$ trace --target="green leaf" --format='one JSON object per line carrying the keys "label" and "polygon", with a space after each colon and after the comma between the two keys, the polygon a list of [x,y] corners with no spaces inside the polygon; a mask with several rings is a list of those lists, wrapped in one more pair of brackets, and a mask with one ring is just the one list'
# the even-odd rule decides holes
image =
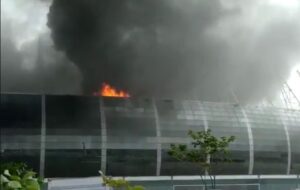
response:
{"label": "green leaf", "polygon": [[20,183],[21,182],[15,181],[9,181],[7,185],[9,188],[14,189],[21,189],[22,187]]}
{"label": "green leaf", "polygon": [[32,179],[36,174],[36,172],[31,171],[27,171],[25,175],[23,176],[23,180],[30,179]]}
{"label": "green leaf", "polygon": [[142,186],[137,186],[139,185],[135,186],[131,189],[134,190],[142,190],[146,189]]}
{"label": "green leaf", "polygon": [[36,181],[38,180],[34,180],[32,179],[30,180],[26,180],[24,185],[26,189],[27,190],[40,190],[40,186],[38,182]]}
{"label": "green leaf", "polygon": [[0,179],[0,183],[3,184],[9,182],[8,178],[1,174]]}
{"label": "green leaf", "polygon": [[41,187],[44,183],[44,181],[40,176],[39,178],[38,176],[37,181]]}
{"label": "green leaf", "polygon": [[8,178],[11,180],[17,181],[21,181],[21,178],[20,177],[15,175],[12,175]]}
{"label": "green leaf", "polygon": [[4,172],[5,177],[6,176],[10,176],[10,174],[9,170],[6,169]]}
{"label": "green leaf", "polygon": [[187,146],[183,144],[180,144],[179,146],[179,150],[182,151],[186,150]]}

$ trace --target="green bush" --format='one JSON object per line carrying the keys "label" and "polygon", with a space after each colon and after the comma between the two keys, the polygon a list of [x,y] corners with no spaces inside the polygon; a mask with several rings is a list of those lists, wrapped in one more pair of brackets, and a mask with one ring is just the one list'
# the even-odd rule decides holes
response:
{"label": "green bush", "polygon": [[0,184],[1,190],[38,190],[42,189],[40,188],[42,184],[43,183],[41,179],[36,177],[36,172],[33,172],[31,168],[30,170],[27,165],[23,163],[19,163],[9,162],[11,163],[7,163],[1,164],[1,169],[0,167],[1,175]]}
{"label": "green bush", "polygon": [[135,186],[131,186],[129,182],[124,179],[114,179],[110,177],[105,176],[100,170],[99,172],[101,175],[103,181],[103,185],[110,187],[111,187],[116,190],[144,190],[146,189],[142,186],[137,185]]}

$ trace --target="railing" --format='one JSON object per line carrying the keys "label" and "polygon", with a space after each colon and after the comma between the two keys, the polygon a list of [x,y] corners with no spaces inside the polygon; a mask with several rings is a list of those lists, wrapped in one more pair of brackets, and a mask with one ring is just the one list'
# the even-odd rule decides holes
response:
{"label": "railing", "polygon": [[[217,183],[216,186],[217,189],[228,190],[270,190],[264,186],[267,183],[263,180],[293,180],[297,182],[294,185],[293,190],[300,187],[300,175],[229,175],[223,176],[216,176]],[[143,177],[113,177],[116,178],[122,178],[132,183],[139,184],[155,184],[155,186],[162,183],[167,182],[167,189],[174,190],[200,190],[204,189],[204,185],[200,181],[200,176],[145,176]],[[48,190],[60,190],[65,189],[84,190],[108,190],[101,186],[102,182],[100,177],[88,177],[86,178],[55,178],[47,179],[48,183]],[[209,176],[204,176],[204,180],[210,180]],[[264,181],[263,185],[260,185],[261,181]]]}
{"label": "railing", "polygon": [[[215,190],[260,190],[260,184],[217,184]],[[173,190],[205,190],[205,189],[204,185],[174,185],[173,188]]]}

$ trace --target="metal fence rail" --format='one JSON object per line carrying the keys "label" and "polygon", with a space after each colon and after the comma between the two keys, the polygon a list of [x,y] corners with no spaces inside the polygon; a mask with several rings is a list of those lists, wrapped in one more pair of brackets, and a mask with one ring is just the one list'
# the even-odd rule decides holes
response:
{"label": "metal fence rail", "polygon": [[[216,184],[216,189],[229,190],[260,190],[260,184]],[[173,186],[173,190],[205,190],[204,185],[200,184],[202,185],[198,184],[200,185],[175,185]]]}

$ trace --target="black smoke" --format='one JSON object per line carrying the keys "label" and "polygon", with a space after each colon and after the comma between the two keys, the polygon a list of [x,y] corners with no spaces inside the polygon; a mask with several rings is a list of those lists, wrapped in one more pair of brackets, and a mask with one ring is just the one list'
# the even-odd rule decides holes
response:
{"label": "black smoke", "polygon": [[[232,91],[242,102],[259,101],[267,97],[274,98],[281,88],[284,81],[288,79],[290,70],[300,59],[299,53],[300,49],[300,8],[275,4],[271,1],[198,0],[57,0],[51,1],[29,0],[25,2],[21,0],[1,0],[1,91],[8,92],[21,92],[34,93],[69,94],[80,93],[78,87],[82,77],[82,94],[90,95],[99,88],[104,81],[120,88],[128,90],[132,96],[140,96],[166,98],[197,98],[202,100],[223,101],[232,101]],[[53,51],[52,43],[60,53]],[[48,18],[45,17],[49,9]],[[46,19],[48,23],[48,29],[46,25]],[[49,40],[50,31],[52,36]]]}
{"label": "black smoke", "polygon": [[[182,7],[176,6],[175,1],[161,0],[150,1],[146,0],[111,0],[107,1],[91,0],[87,1],[77,0],[55,0],[52,5],[48,17],[48,24],[52,31],[52,36],[57,48],[65,52],[68,57],[80,68],[84,78],[83,85],[84,93],[90,94],[98,88],[105,81],[115,86],[126,89],[133,95],[141,96],[178,97],[182,96],[191,97],[191,88],[198,89],[208,80],[206,76],[212,74],[213,66],[220,63],[220,49],[214,47],[219,45],[203,36],[205,29],[214,23],[221,15],[228,14],[222,10],[219,1],[203,1],[189,12],[182,11]],[[195,81],[194,75],[199,75],[203,80]],[[204,69],[197,69],[198,65],[202,65]],[[192,40],[197,37],[197,44]]]}
{"label": "black smoke", "polygon": [[70,62],[63,52],[58,52],[54,49],[52,40],[50,36],[50,32],[46,25],[47,15],[51,2],[47,1],[31,0],[1,0],[1,75],[0,79],[1,83],[1,93],[19,93],[42,94],[76,94],[80,93],[80,82],[81,78],[80,73],[74,64]]}
{"label": "black smoke", "polygon": [[[258,100],[267,96],[273,96],[281,87],[283,80],[288,76],[291,65],[289,65],[291,56],[300,49],[297,35],[299,28],[295,23],[289,22],[282,18],[270,23],[260,31],[256,28],[250,28],[245,20],[245,26],[234,24],[236,36],[227,37],[228,31],[217,28],[229,19],[233,22],[243,15],[243,6],[234,6],[230,8],[225,8],[221,1],[211,0],[198,1],[190,0],[181,1],[173,0],[91,0],[87,1],[79,0],[54,0],[48,16],[48,24],[52,31],[52,36],[58,50],[62,50],[80,69],[83,75],[83,93],[90,94],[96,90],[104,81],[121,88],[127,89],[132,95],[177,98],[197,98],[205,100],[224,101],[234,91],[241,101]],[[292,39],[288,39],[283,36],[291,36]]]}

